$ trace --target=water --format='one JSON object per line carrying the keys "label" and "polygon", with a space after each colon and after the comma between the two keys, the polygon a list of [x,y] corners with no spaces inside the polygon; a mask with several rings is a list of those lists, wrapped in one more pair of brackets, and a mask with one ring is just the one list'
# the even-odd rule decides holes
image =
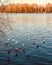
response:
{"label": "water", "polygon": [[[2,32],[0,31],[0,44],[1,42],[0,47],[0,64],[3,65],[52,65],[52,14],[44,14],[46,13],[40,14],[14,14],[16,13],[12,14],[8,14],[8,20],[9,19],[8,21],[6,16],[7,14],[3,13],[5,14],[0,14],[1,18],[0,19],[0,28],[2,31]],[[15,55],[14,48],[23,48],[25,49],[25,53],[21,50],[18,51],[18,55],[16,58]],[[12,50],[11,54],[9,55],[8,56],[7,51],[8,49]],[[10,46],[5,46],[5,43],[10,43]],[[38,44],[39,46],[38,48],[36,47]],[[6,60],[9,59],[10,59],[10,61]],[[42,42],[46,41],[45,42],[45,43]],[[29,57],[26,56],[29,55]]]}

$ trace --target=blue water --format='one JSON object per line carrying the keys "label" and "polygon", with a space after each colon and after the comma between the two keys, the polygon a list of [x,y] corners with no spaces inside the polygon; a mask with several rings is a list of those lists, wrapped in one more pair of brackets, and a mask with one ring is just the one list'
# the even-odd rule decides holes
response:
{"label": "blue water", "polygon": [[[52,65],[52,14],[43,14],[45,13],[41,14],[8,14],[8,18],[7,20],[7,16],[6,18],[7,14],[3,13],[5,14],[0,14],[1,18],[0,19],[0,28],[2,31],[2,32],[0,31],[0,65]],[[21,50],[18,51],[18,55],[16,58],[15,55],[14,48],[24,48],[25,52],[25,53]],[[7,54],[7,51],[8,49],[12,50],[10,55]],[[10,46],[5,46],[5,43],[10,43]],[[7,60],[9,56],[10,60],[10,61]],[[37,45],[39,45],[39,48],[37,48]],[[42,42],[45,40],[45,43]],[[29,57],[26,56],[29,55]]]}

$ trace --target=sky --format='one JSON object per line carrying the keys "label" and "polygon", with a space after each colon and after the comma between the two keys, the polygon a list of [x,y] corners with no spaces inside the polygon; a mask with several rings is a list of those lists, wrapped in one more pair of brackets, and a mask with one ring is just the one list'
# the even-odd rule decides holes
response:
{"label": "sky", "polygon": [[7,3],[11,2],[9,3],[26,3],[30,4],[34,3],[41,4],[45,4],[49,2],[52,3],[52,0],[2,0],[2,2],[7,1],[9,2]]}

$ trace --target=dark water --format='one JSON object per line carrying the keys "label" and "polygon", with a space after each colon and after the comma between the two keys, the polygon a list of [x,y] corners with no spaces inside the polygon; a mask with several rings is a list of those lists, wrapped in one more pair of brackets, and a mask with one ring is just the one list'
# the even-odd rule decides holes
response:
{"label": "dark water", "polygon": [[[8,20],[6,16],[7,14],[3,13],[5,14],[0,14],[0,30],[3,30],[1,31],[0,32],[0,65],[52,65],[52,14],[8,14],[8,15]],[[22,48],[26,51],[24,52],[23,53],[22,49],[18,51],[18,56],[15,57],[15,53],[14,49],[17,48]],[[8,55],[7,52],[7,50],[11,49],[9,50],[11,50],[11,54]],[[8,43],[11,45],[9,46],[5,46],[6,43]]]}

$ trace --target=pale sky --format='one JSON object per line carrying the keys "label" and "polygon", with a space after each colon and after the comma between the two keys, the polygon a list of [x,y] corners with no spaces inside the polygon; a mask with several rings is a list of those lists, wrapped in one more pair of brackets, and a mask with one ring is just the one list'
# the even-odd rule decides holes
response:
{"label": "pale sky", "polygon": [[42,4],[46,4],[48,2],[52,3],[52,0],[1,0],[3,1],[7,1],[11,3],[26,3],[30,4],[35,3]]}

